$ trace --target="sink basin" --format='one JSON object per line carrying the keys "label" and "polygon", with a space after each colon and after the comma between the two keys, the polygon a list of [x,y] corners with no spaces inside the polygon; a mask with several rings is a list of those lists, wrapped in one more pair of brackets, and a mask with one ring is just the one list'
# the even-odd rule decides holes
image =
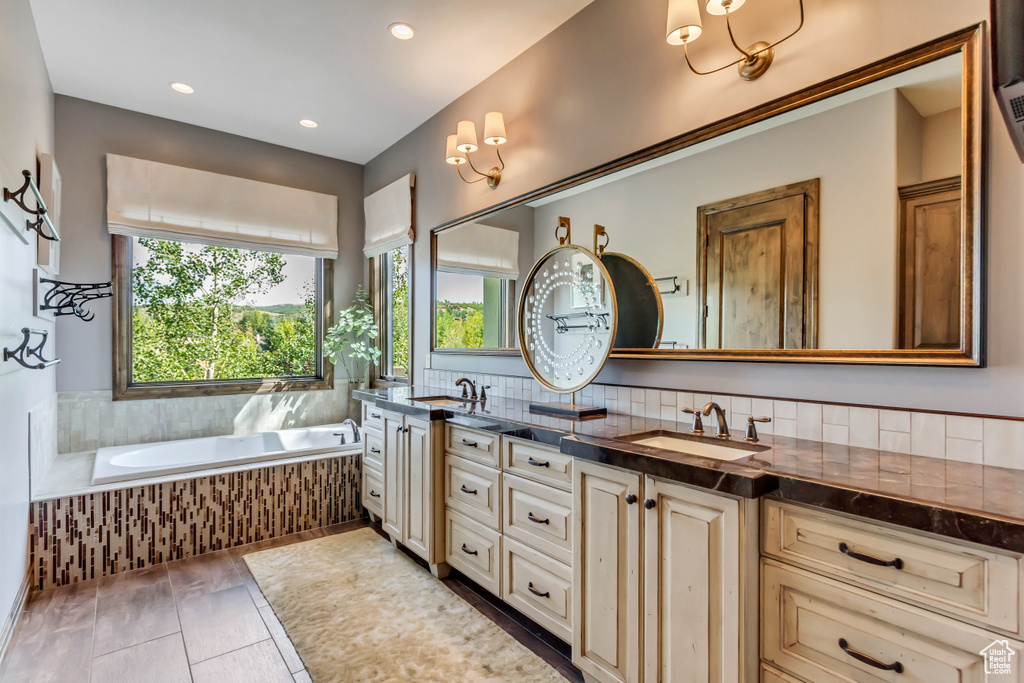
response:
{"label": "sink basin", "polygon": [[462,406],[467,405],[468,401],[445,396],[427,396],[425,397],[414,397],[409,400],[413,401],[438,406]]}
{"label": "sink basin", "polygon": [[759,446],[741,441],[720,440],[715,438],[662,430],[658,430],[631,435],[620,439],[635,444],[692,455],[726,461],[736,460],[757,454],[769,448],[765,446]]}

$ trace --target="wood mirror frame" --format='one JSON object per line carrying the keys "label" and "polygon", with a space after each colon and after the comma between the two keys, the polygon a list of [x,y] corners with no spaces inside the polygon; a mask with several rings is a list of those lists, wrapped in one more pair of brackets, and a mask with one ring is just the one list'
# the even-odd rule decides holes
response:
{"label": "wood mirror frame", "polygon": [[[702,142],[951,55],[963,55],[961,168],[962,172],[961,239],[960,341],[958,348],[870,350],[816,349],[615,349],[611,359],[714,360],[840,364],[880,364],[982,367],[984,363],[984,174],[983,151],[987,99],[983,90],[983,52],[984,24],[977,24],[710,124],[486,208],[439,225],[432,230],[432,307],[436,295],[435,246],[438,233],[477,221]],[[431,343],[433,353],[520,355],[519,349],[434,349]]]}

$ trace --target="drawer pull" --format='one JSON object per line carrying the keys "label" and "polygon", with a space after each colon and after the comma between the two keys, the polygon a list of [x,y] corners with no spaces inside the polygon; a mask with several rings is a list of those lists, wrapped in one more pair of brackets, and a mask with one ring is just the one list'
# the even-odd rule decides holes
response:
{"label": "drawer pull", "polygon": [[546,598],[550,598],[550,592],[546,592],[542,593],[535,589],[533,584],[530,581],[528,584],[528,590],[533,594],[540,597]]}
{"label": "drawer pull", "polygon": [[461,438],[461,443],[466,446],[474,448],[478,448],[478,443],[476,442],[470,442],[463,438],[462,440]]}
{"label": "drawer pull", "polygon": [[377,413],[371,413],[370,416],[374,419],[379,419],[381,418],[381,414]]}
{"label": "drawer pull", "polygon": [[535,516],[534,516],[532,512],[528,512],[528,520],[535,523],[549,525],[550,523],[550,519],[541,519]]}
{"label": "drawer pull", "polygon": [[852,551],[845,542],[840,542],[839,547],[840,552],[850,557],[863,562],[882,567],[891,567],[901,571],[904,567],[904,563],[902,559],[898,557],[890,561],[883,560],[879,558],[869,555]]}
{"label": "drawer pull", "polygon": [[886,664],[870,656],[855,650],[849,647],[848,643],[844,638],[840,638],[838,642],[839,647],[848,655],[853,658],[875,668],[886,671],[893,671],[899,674],[903,674],[904,668],[901,662],[897,661],[891,664]]}
{"label": "drawer pull", "polygon": [[463,543],[461,547],[462,551],[467,554],[476,556],[477,554],[478,556],[478,551],[472,551],[467,548],[466,544]]}
{"label": "drawer pull", "polygon": [[533,466],[550,468],[550,462],[546,461],[539,461],[535,460],[531,457],[528,457],[528,464]]}
{"label": "drawer pull", "polygon": [[371,453],[378,454],[381,452],[379,448],[370,447],[372,448],[369,449]]}
{"label": "drawer pull", "polygon": [[372,490],[370,490],[369,495],[372,497],[376,498],[380,498],[380,494],[379,494]]}
{"label": "drawer pull", "polygon": [[473,495],[477,495],[478,491],[476,490],[468,490],[464,484],[462,485],[461,486],[461,491],[465,493]]}

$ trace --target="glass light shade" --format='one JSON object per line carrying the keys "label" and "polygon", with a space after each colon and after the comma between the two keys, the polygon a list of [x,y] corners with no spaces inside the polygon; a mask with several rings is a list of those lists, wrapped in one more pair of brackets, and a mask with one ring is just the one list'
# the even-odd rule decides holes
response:
{"label": "glass light shade", "polygon": [[702,25],[698,3],[698,0],[670,0],[669,7],[666,40],[670,45],[682,45],[696,40],[702,34]]}
{"label": "glass light shade", "polygon": [[466,163],[466,158],[464,154],[457,149],[457,135],[453,134],[447,136],[445,157],[446,163],[457,166]]}
{"label": "glass light shade", "polygon": [[472,153],[478,149],[478,143],[475,125],[472,121],[464,120],[458,123],[457,130],[457,151],[465,153]]}
{"label": "glass light shade", "polygon": [[723,15],[734,12],[740,8],[745,2],[745,0],[708,0],[705,6],[706,11],[710,14],[715,15]]}
{"label": "glass light shade", "polygon": [[490,145],[499,145],[504,144],[507,140],[505,127],[502,112],[489,112],[485,115],[484,130],[484,143]]}

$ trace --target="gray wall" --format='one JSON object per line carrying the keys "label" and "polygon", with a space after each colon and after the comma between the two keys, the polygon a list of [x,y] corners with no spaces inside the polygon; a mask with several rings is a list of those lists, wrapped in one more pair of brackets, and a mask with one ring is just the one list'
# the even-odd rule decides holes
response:
{"label": "gray wall", "polygon": [[[23,169],[35,170],[38,153],[53,153],[53,95],[28,0],[5,0],[0,6],[0,166],[0,184],[13,189],[21,186]],[[29,460],[28,411],[43,402],[54,398],[55,369],[41,371],[20,369],[0,375],[0,621],[6,620],[26,571],[29,485]],[[5,345],[21,338],[20,329],[25,326],[52,329],[52,325],[34,317],[32,307],[32,272],[35,262],[35,240],[26,246],[6,227],[0,225],[0,335]],[[9,203],[3,208],[6,214],[13,217],[19,214]],[[52,346],[47,345],[47,355],[52,354]]]}
{"label": "gray wall", "polygon": [[[56,158],[63,177],[63,239],[60,278],[72,281],[106,281],[110,276],[110,240],[105,220],[106,192],[105,154],[113,153],[335,195],[339,198],[339,256],[335,270],[335,299],[339,308],[345,307],[364,275],[363,255],[362,166],[178,122],[64,96],[57,96],[55,115]],[[111,304],[107,301],[92,304],[96,319],[88,323],[66,318],[57,321],[57,350],[63,361],[57,372],[58,391],[83,391],[111,389]]]}
{"label": "gray wall", "polygon": [[[369,163],[363,172],[367,195],[405,173],[417,173],[417,238],[415,246],[415,329],[429,325],[429,227],[546,184],[988,18],[987,0],[805,0],[807,20],[804,30],[778,49],[774,66],[760,81],[742,82],[732,71],[701,78],[689,73],[680,50],[664,42],[665,3],[628,0],[598,0]],[[992,115],[988,131],[988,367],[984,369],[901,368],[676,361],[613,361],[597,380],[601,382],[1024,417],[1024,320],[1019,305],[1024,296],[1024,238],[1024,168],[1016,157],[1002,121]],[[500,187],[492,191],[483,183],[466,186],[443,160],[444,139],[462,117],[482,122],[485,111],[504,111],[510,140],[503,151],[507,166]],[[796,21],[796,3],[749,3],[736,15],[735,28],[745,41],[783,36]],[[525,366],[520,358],[434,355],[433,367],[526,375]],[[718,25],[710,25],[692,53],[702,67],[729,59],[728,42]],[[427,335],[417,335],[413,350],[417,379],[429,350]],[[483,148],[478,166],[487,166],[489,148]],[[586,245],[589,234],[575,240]]]}

